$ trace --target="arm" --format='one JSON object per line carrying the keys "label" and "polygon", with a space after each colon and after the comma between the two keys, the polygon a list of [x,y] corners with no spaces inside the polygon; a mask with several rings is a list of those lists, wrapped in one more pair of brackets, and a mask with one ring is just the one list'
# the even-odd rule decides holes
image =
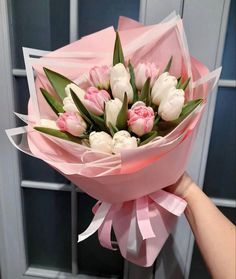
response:
{"label": "arm", "polygon": [[188,203],[185,214],[195,236],[196,241],[207,266],[211,274],[214,279],[236,279],[236,258],[235,254],[236,246],[236,235],[235,227],[214,205],[211,201],[191,179],[190,177],[184,174],[176,184],[169,187],[166,190],[175,194],[185,199]]}

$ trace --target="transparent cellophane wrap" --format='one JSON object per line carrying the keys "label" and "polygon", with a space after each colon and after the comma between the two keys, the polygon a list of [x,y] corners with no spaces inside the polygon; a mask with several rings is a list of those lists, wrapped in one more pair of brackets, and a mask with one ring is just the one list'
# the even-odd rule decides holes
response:
{"label": "transparent cellophane wrap", "polygon": [[[110,27],[85,37],[53,52],[45,52],[29,49],[24,49],[26,68],[30,92],[30,99],[28,109],[28,116],[17,114],[20,118],[26,122],[28,126],[7,130],[7,134],[14,145],[23,152],[43,160],[88,194],[99,201],[94,208],[94,218],[86,231],[79,235],[79,241],[84,240],[97,230],[100,242],[105,248],[113,249],[110,238],[111,228],[113,227],[121,254],[130,261],[141,266],[148,266],[152,265],[177,220],[186,207],[186,202],[180,198],[162,189],[175,183],[185,171],[187,162],[196,134],[200,119],[203,113],[208,94],[217,83],[220,73],[220,68],[210,73],[204,65],[192,57],[190,57],[181,18],[173,14],[159,24],[148,26],[144,26],[137,22],[120,16],[118,28],[126,61],[130,60],[134,66],[142,62],[154,62],[162,72],[171,55],[174,59],[169,73],[177,77],[182,76],[191,78],[186,94],[186,101],[202,98],[204,101],[173,130],[164,137],[158,137],[151,142],[135,149],[126,150],[117,155],[102,153],[82,145],[67,141],[41,133],[32,128],[39,123],[40,118],[56,120],[56,116],[41,95],[39,88],[43,87],[56,96],[43,71],[43,67],[59,72],[84,88],[88,87],[87,78],[89,69],[96,65],[111,65],[115,36],[114,28]],[[30,53],[35,56],[45,54],[40,58],[31,57]]]}

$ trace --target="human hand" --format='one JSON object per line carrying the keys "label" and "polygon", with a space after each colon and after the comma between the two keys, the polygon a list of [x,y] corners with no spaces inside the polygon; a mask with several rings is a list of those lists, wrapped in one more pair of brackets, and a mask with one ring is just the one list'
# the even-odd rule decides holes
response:
{"label": "human hand", "polygon": [[184,199],[187,199],[188,196],[191,191],[195,188],[196,188],[196,185],[189,175],[186,173],[184,173],[175,184],[172,185],[167,187],[165,190],[178,196]]}

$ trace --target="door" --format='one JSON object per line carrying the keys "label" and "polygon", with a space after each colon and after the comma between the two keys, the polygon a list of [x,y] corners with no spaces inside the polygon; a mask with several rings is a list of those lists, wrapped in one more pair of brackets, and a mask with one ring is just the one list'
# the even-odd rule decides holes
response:
{"label": "door", "polygon": [[[95,201],[83,193],[79,191],[64,178],[39,160],[30,158],[16,151],[9,143],[4,133],[4,129],[15,126],[15,119],[11,111],[26,113],[27,109],[28,92],[21,48],[23,46],[47,50],[52,50],[69,43],[77,38],[113,24],[116,25],[118,15],[125,15],[145,23],[150,24],[158,22],[174,10],[183,16],[191,52],[208,65],[212,69],[220,64],[221,58],[221,52],[225,31],[229,1],[213,0],[205,1],[204,7],[194,0],[190,1],[143,0],[119,1],[100,0],[98,6],[98,1],[92,0],[47,0],[43,1],[37,0],[32,1],[28,0],[0,0],[0,32],[1,36],[0,71],[1,77],[0,84],[2,99],[0,106],[1,111],[0,126],[1,130],[0,193],[0,216],[1,270],[3,279],[34,278],[98,278],[162,278],[188,278],[193,242],[192,235],[184,217],[180,219],[173,234],[168,241],[153,267],[149,268],[141,268],[123,261],[119,253],[108,251],[99,246],[96,235],[77,246],[77,234],[86,228],[92,217],[91,208]],[[199,132],[199,139],[189,165],[189,172],[201,186],[203,182],[208,145],[204,135],[211,125],[214,102],[213,96],[207,111]],[[208,22],[208,30],[203,28],[204,21],[198,22],[199,14]],[[207,49],[208,42],[207,31],[213,34]],[[199,37],[204,38],[199,45]],[[218,7],[212,10],[212,6]]]}

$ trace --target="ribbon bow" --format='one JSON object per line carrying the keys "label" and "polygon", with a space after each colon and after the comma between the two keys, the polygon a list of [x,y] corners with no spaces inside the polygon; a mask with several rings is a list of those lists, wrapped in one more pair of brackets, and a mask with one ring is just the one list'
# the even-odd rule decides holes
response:
{"label": "ribbon bow", "polygon": [[[150,219],[150,212],[149,208],[151,204],[155,204],[157,211],[159,206],[163,208],[172,214],[176,216],[180,216],[184,211],[187,205],[186,201],[175,195],[170,193],[163,190],[158,190],[158,191],[147,196],[142,197],[137,199],[133,201],[133,207],[131,216],[130,220],[129,233],[127,243],[127,252],[134,255],[138,255],[139,251],[142,241],[148,239],[152,238],[157,237],[153,230],[152,225]],[[89,226],[84,232],[78,235],[78,243],[84,240],[93,234],[98,230],[98,234],[99,240],[102,246],[109,249],[116,250],[112,245],[111,236],[111,232],[113,221],[114,216],[124,205],[124,203],[112,204],[105,202],[98,201],[93,208],[94,217]],[[140,233],[142,238],[140,242],[137,236],[137,229]]]}

